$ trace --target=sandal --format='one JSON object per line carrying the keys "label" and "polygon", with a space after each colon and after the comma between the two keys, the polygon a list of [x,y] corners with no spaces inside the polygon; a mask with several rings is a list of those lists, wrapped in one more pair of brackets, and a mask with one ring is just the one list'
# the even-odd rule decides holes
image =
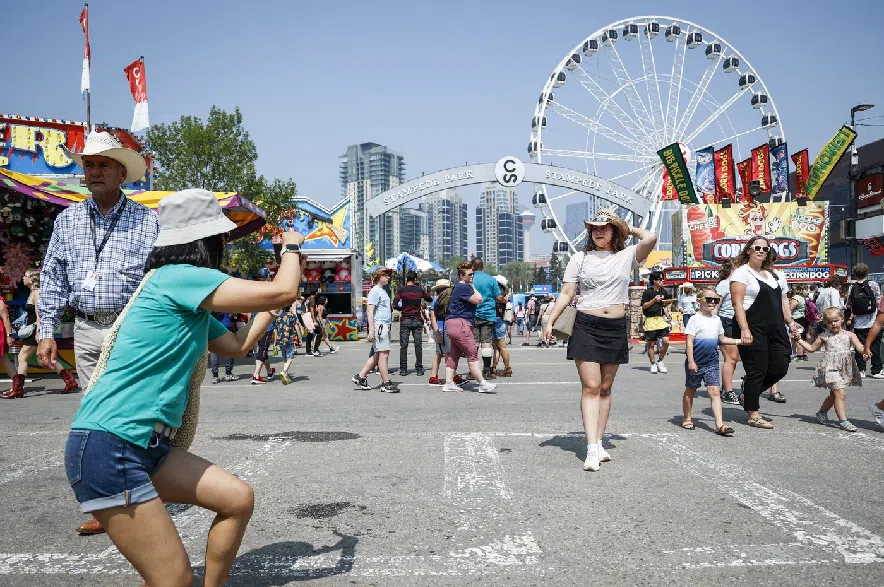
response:
{"label": "sandal", "polygon": [[716,434],[727,437],[731,437],[735,432],[733,428],[729,426],[725,425],[720,425],[716,431]]}
{"label": "sandal", "polygon": [[773,401],[777,403],[786,403],[786,399],[780,392],[776,392],[774,393],[770,393],[768,397],[768,400]]}
{"label": "sandal", "polygon": [[773,429],[774,425],[760,416],[756,417],[748,420],[747,424],[752,427],[760,428],[765,429]]}
{"label": "sandal", "polygon": [[501,375],[501,377],[512,377],[513,372],[511,367],[507,367]]}
{"label": "sandal", "polygon": [[691,420],[685,420],[681,425],[682,428],[686,430],[694,430],[695,426]]}

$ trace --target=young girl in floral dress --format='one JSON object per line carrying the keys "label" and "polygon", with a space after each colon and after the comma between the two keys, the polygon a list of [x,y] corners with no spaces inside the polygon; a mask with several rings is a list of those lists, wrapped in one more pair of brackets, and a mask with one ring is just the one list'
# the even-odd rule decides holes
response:
{"label": "young girl in floral dress", "polygon": [[816,387],[828,389],[829,393],[816,415],[818,421],[822,424],[829,423],[828,412],[834,406],[839,426],[843,431],[854,432],[858,429],[847,419],[845,408],[845,387],[858,387],[862,385],[860,372],[852,350],[863,353],[863,346],[854,333],[843,329],[843,312],[837,307],[828,307],[823,313],[825,330],[812,345],[797,335],[796,340],[800,346],[810,352],[816,352],[821,346],[825,346],[825,354],[814,372],[813,381]]}

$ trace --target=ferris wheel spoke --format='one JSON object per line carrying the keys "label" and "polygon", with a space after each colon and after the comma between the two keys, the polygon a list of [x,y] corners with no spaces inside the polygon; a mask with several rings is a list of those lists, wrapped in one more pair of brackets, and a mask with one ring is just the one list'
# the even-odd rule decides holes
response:
{"label": "ferris wheel spoke", "polygon": [[646,166],[636,168],[630,171],[608,178],[610,181],[614,182],[618,180],[626,177],[630,175],[644,171],[646,172],[652,168],[658,165],[657,163],[652,163]]}
{"label": "ferris wheel spoke", "polygon": [[741,136],[747,135],[754,132],[761,131],[765,130],[763,126],[759,126],[754,128],[741,132],[731,135],[731,136],[720,139],[721,144],[725,145]]}
{"label": "ferris wheel spoke", "polygon": [[548,201],[550,202],[564,198],[572,195],[578,192],[574,191],[570,191],[563,194],[553,197],[549,198]]}
{"label": "ferris wheel spoke", "polygon": [[596,101],[620,123],[634,138],[639,143],[645,145],[645,150],[650,151],[651,147],[647,134],[643,132],[639,124],[599,85],[597,81],[584,70],[582,66],[577,66],[582,75],[579,83],[594,97]]}
{"label": "ferris wheel spoke", "polygon": [[551,110],[562,117],[599,134],[613,141],[630,150],[641,152],[646,152],[645,146],[599,122],[579,113],[559,102],[553,102],[550,107]]}
{"label": "ferris wheel spoke", "polygon": [[679,105],[682,85],[684,62],[686,51],[686,43],[682,35],[679,35],[676,40],[673,63],[671,71],[667,105],[667,112],[665,122],[668,130],[667,143],[671,143],[676,132],[674,132],[678,115]]}
{"label": "ferris wheel spoke", "polygon": [[718,70],[723,58],[723,54],[716,61],[710,62],[701,80],[692,96],[681,120],[676,128],[675,138],[679,139],[686,130],[690,123],[702,98],[706,94],[709,85]]}
{"label": "ferris wheel spoke", "polygon": [[[655,56],[653,49],[653,44],[650,38],[644,38],[646,45],[651,67],[651,72],[653,76],[653,84],[648,81],[645,82],[648,88],[649,94],[649,102],[655,118],[659,116],[657,129],[658,135],[661,139],[665,140],[666,124],[663,108],[660,87],[660,81],[657,72]],[[643,67],[644,67],[645,55],[644,49],[645,45],[641,43],[641,38],[645,36],[640,34],[640,46],[642,50]],[[646,71],[646,79],[650,74]]]}
{"label": "ferris wheel spoke", "polygon": [[635,88],[634,83],[626,68],[620,55],[615,46],[612,45],[607,55],[609,64],[626,96],[631,109],[635,117],[639,122],[643,124],[642,130],[649,140],[653,140],[652,136],[647,130],[653,127],[656,132],[656,128],[641,98]]}
{"label": "ferris wheel spoke", "polygon": [[578,150],[551,149],[543,147],[541,153],[552,156],[572,157],[586,159],[594,159],[610,161],[624,161],[638,163],[645,163],[657,160],[657,157],[649,155],[635,155],[611,153],[602,153]]}
{"label": "ferris wheel spoke", "polygon": [[732,97],[722,104],[708,117],[683,141],[687,144],[689,144],[713,122],[717,120],[721,115],[743,95],[743,91],[739,90]]}

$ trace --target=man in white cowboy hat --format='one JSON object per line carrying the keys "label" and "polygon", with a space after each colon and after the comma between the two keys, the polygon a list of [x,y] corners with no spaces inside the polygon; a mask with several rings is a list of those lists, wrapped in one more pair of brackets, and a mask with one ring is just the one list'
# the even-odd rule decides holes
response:
{"label": "man in white cowboy hat", "polygon": [[[159,232],[159,219],[151,209],[125,198],[120,185],[137,181],[145,175],[146,163],[140,154],[125,147],[110,133],[94,131],[88,135],[82,153],[67,153],[84,171],[86,184],[93,197],[71,206],[57,216],[41,271],[41,291],[39,299],[38,359],[42,365],[51,365],[59,354],[53,334],[67,305],[76,311],[74,334],[74,353],[81,389],[87,387],[98,360],[105,336],[143,278],[143,267]],[[81,525],[78,530],[82,536],[105,531],[95,519]]]}

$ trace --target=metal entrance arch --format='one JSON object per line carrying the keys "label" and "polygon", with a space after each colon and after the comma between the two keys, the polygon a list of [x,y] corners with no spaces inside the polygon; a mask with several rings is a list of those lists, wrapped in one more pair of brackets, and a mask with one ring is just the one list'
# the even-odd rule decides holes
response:
{"label": "metal entrance arch", "polygon": [[[535,184],[535,206],[539,203],[536,198],[547,196],[539,186],[546,185],[560,187],[598,197],[630,212],[632,224],[639,224],[648,216],[653,202],[627,188],[591,174],[557,166],[522,162],[517,157],[503,157],[496,163],[477,164],[442,170],[407,182],[373,197],[366,202],[365,212],[374,219],[397,207],[438,191],[470,185],[495,182],[511,189],[524,181]],[[546,228],[546,221],[552,220],[544,214],[542,227]],[[381,263],[386,257],[387,251],[380,251]],[[381,216],[379,230],[383,232],[385,227]]]}

